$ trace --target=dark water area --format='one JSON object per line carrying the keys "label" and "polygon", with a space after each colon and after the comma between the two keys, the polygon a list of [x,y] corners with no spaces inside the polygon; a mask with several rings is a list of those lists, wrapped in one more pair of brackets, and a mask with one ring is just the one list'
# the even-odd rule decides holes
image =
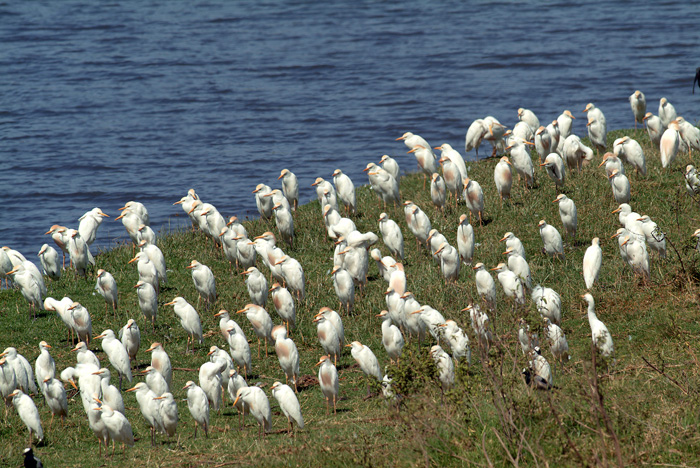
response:
{"label": "dark water area", "polygon": [[696,2],[462,2],[286,2],[262,1],[150,2],[130,1],[100,2],[84,1],[0,1],[0,186],[4,198],[0,212],[0,243],[19,250],[34,261],[42,242],[53,243],[44,233],[54,223],[77,228],[79,216],[96,206],[113,216],[102,224],[92,251],[128,238],[122,224],[112,220],[126,201],[137,200],[147,205],[155,231],[187,225],[181,207],[172,205],[191,188],[226,216],[257,217],[252,191],[258,182],[277,187],[280,169],[289,168],[299,176],[302,202],[313,197],[312,181],[319,176],[329,179],[333,170],[339,167],[358,184],[368,183],[362,167],[386,154],[396,156],[404,171],[415,171],[415,161],[395,138],[410,130],[423,136],[435,147],[447,141],[463,153],[465,131],[472,120],[491,114],[510,127],[517,121],[517,107],[530,108],[546,123],[568,108],[575,114],[574,134],[585,135],[585,104],[592,101],[606,114],[609,130],[634,126],[627,98],[637,88],[647,94],[648,110],[657,113],[659,97],[665,96],[692,123],[700,118],[700,93],[690,94],[694,71],[700,64],[700,5]]}

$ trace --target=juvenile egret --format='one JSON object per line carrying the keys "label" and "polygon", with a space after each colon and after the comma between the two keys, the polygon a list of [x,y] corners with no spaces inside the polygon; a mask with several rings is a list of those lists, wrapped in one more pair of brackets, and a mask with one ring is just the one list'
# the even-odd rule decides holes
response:
{"label": "juvenile egret", "polygon": [[99,335],[95,337],[95,339],[102,338],[102,348],[107,355],[111,364],[119,374],[119,385],[120,391],[122,386],[122,377],[126,377],[130,383],[132,380],[132,376],[130,364],[130,359],[127,351],[124,346],[116,337],[114,333],[111,329],[107,329]]}
{"label": "juvenile egret", "polygon": [[494,181],[501,200],[509,199],[512,185],[512,178],[511,163],[507,156],[503,156],[495,167],[494,170]]}
{"label": "juvenile egret", "polygon": [[[167,390],[172,384],[172,367],[170,359],[162,344],[155,341],[146,351],[152,353],[151,358],[151,367],[162,377],[165,382]],[[161,395],[163,392],[157,394],[157,396]],[[153,388],[149,383],[149,387]]]}
{"label": "juvenile egret", "polygon": [[203,390],[192,381],[188,381],[183,388],[183,390],[187,389],[187,402],[188,408],[192,417],[195,422],[194,438],[196,438],[197,429],[200,424],[202,426],[206,436],[208,439],[209,421],[209,403],[206,395]]}
{"label": "juvenile egret", "polygon": [[675,108],[664,96],[660,100],[658,111],[658,115],[664,127],[669,127],[670,123],[671,122],[676,119],[677,115]]}
{"label": "juvenile egret", "polygon": [[243,368],[246,378],[252,367],[251,355],[248,342],[246,337],[242,330],[238,327],[234,326],[235,322],[230,320],[229,328],[227,330],[228,336],[227,341],[230,347],[229,352],[233,360],[238,366]]}
{"label": "juvenile egret", "polygon": [[542,286],[538,284],[533,289],[531,297],[540,315],[549,319],[552,323],[559,324],[561,323],[561,297],[557,292],[550,288]]}
{"label": "juvenile egret", "polygon": [[387,310],[383,310],[375,316],[383,318],[381,327],[382,331],[382,343],[392,363],[396,362],[398,363],[404,344],[404,338],[399,329],[396,325],[392,324],[392,320]]}
{"label": "juvenile egret", "polygon": [[565,184],[566,171],[564,162],[559,154],[555,153],[551,153],[544,158],[544,162],[539,166],[543,166],[549,176],[554,182],[557,190]]}
{"label": "juvenile egret", "polygon": [[525,296],[523,286],[523,284],[518,276],[514,272],[510,271],[505,263],[500,263],[495,267],[490,270],[497,272],[497,276],[506,296],[513,298],[516,304],[525,304]]}
{"label": "juvenile egret", "polygon": [[585,253],[583,261],[583,271],[584,281],[586,285],[586,289],[590,290],[598,278],[602,263],[602,250],[599,245],[599,237],[592,238],[591,246],[588,247]]}
{"label": "juvenile egret", "polygon": [[146,321],[150,321],[152,325],[152,329],[155,330],[155,323],[157,316],[157,310],[158,306],[157,299],[157,293],[151,284],[143,281],[138,281],[134,287],[137,289],[137,295],[139,302],[140,309],[142,312]]}
{"label": "juvenile egret", "polygon": [[208,309],[216,300],[217,295],[216,293],[215,278],[208,266],[202,264],[195,260],[193,260],[186,268],[192,270],[192,276],[195,287],[199,293],[200,297],[204,300]]}
{"label": "juvenile egret", "polygon": [[457,231],[457,245],[461,261],[466,265],[471,265],[473,257],[475,244],[475,240],[473,228],[469,222],[466,214],[461,214],[459,220],[459,225]]}
{"label": "juvenile egret", "polygon": [[381,213],[379,217],[379,229],[384,243],[389,250],[392,256],[393,256],[401,261],[404,259],[404,241],[402,233],[397,223],[389,218],[386,213]]}
{"label": "juvenile egret", "polygon": [[299,191],[298,182],[296,175],[287,169],[283,169],[280,174],[277,180],[282,179],[282,188],[284,195],[292,206],[292,210],[296,211],[298,204]]}
{"label": "juvenile egret", "polygon": [[134,392],[141,412],[150,429],[151,437],[151,445],[155,446],[155,432],[165,432],[163,425],[162,416],[160,412],[160,400],[154,400],[158,396],[143,382],[139,382],[133,387],[125,391],[128,392]]}
{"label": "juvenile egret", "polygon": [[643,120],[646,113],[646,101],[644,93],[638,90],[636,90],[633,94],[629,96],[629,100],[632,111],[634,115],[635,121],[635,129],[637,128],[637,124],[643,123]]}
{"label": "juvenile egret", "polygon": [[255,267],[250,267],[241,274],[246,276],[245,283],[252,303],[262,307],[264,307],[267,301],[268,291],[267,281],[264,275]]}
{"label": "juvenile egret", "polygon": [[299,402],[295,394],[288,385],[281,384],[280,382],[275,382],[271,388],[272,394],[278,402],[283,413],[287,417],[289,424],[289,428],[288,432],[291,436],[293,429],[292,421],[294,421],[300,429],[304,429],[304,423]]}
{"label": "juvenile egret", "polygon": [[544,219],[539,221],[538,226],[544,247],[544,251],[547,255],[565,260],[565,256],[563,248],[563,242],[560,234],[555,227],[547,224]]}
{"label": "juvenile egret", "polygon": [[445,205],[446,201],[446,185],[444,179],[437,173],[433,173],[431,177],[431,183],[430,187],[431,199],[433,203],[438,211],[442,211]]}
{"label": "juvenile egret", "polygon": [[606,120],[603,112],[592,103],[588,103],[583,112],[587,113],[588,121],[587,125],[589,138],[592,144],[601,152],[605,152],[606,144],[607,129]]}
{"label": "juvenile egret", "polygon": [[61,266],[57,251],[52,247],[47,244],[43,244],[38,254],[42,267],[46,275],[53,279],[58,279],[61,274]]}
{"label": "juvenile egret", "polygon": [[628,178],[617,170],[613,170],[609,177],[614,198],[617,203],[629,203],[631,198],[630,189],[630,184]]}
{"label": "juvenile egret", "polygon": [[260,341],[262,338],[265,342],[265,354],[267,357],[267,345],[269,341],[272,341],[270,333],[272,329],[272,321],[266,310],[262,307],[252,304],[248,304],[242,309],[237,311],[236,314],[245,313],[252,326],[254,331],[258,338],[258,359],[260,356]]}
{"label": "juvenile egret", "polygon": [[336,406],[339,390],[339,380],[337,370],[335,366],[331,361],[330,356],[322,356],[316,366],[320,366],[318,374],[318,379],[322,392],[327,404],[327,414],[329,411],[331,400],[333,405],[334,414],[336,414]]}
{"label": "juvenile egret", "polygon": [[483,225],[483,221],[482,216],[484,208],[484,198],[482,189],[478,182],[468,178],[463,178],[463,185],[464,189],[463,193],[463,197],[467,206],[470,211],[470,224],[472,215],[478,217],[480,225]]}
{"label": "juvenile egret", "polygon": [[103,269],[99,269],[97,272],[97,280],[95,288],[100,295],[105,299],[105,310],[107,313],[108,305],[112,306],[114,312],[116,313],[118,305],[118,292],[116,280],[114,278],[111,274]]}
{"label": "juvenile egret", "polygon": [[547,336],[550,341],[550,349],[555,359],[562,363],[566,362],[570,359],[568,342],[561,328],[557,325],[550,322],[548,318],[544,317],[544,326]]}
{"label": "juvenile egret", "polygon": [[21,390],[17,389],[7,396],[12,398],[12,402],[20,418],[29,431],[29,445],[32,446],[32,439],[33,433],[37,435],[38,442],[42,441],[44,436],[38,411],[32,399]]}
{"label": "juvenile egret", "polygon": [[553,202],[559,202],[559,212],[565,232],[569,236],[575,239],[577,227],[577,211],[575,203],[564,194],[559,194]]}
{"label": "juvenile egret", "polygon": [[178,417],[177,403],[176,403],[172,394],[173,393],[167,392],[159,396],[155,397],[154,400],[161,400],[159,410],[162,420],[163,427],[166,434],[170,437],[174,436],[176,432]]}
{"label": "juvenile egret", "polygon": [[266,432],[270,430],[271,426],[271,411],[268,398],[267,397],[262,389],[258,387],[245,387],[238,390],[236,399],[234,402],[234,406],[240,398],[248,405],[249,413],[257,420],[260,425],[259,433],[259,437],[264,436]]}
{"label": "juvenile egret", "polygon": [[586,301],[588,305],[587,315],[592,335],[592,341],[602,356],[607,357],[611,356],[614,351],[612,337],[604,323],[598,319],[595,310],[595,301],[590,293],[585,293],[587,294],[580,296]]}
{"label": "juvenile egret", "polygon": [[299,353],[295,344],[291,339],[287,337],[287,331],[284,326],[278,325],[273,328],[271,334],[275,341],[275,349],[280,366],[285,375],[286,382],[292,381],[296,391],[296,387],[299,374]]}
{"label": "juvenile egret", "polygon": [[222,373],[226,368],[226,363],[220,361],[215,362],[206,362],[201,365],[199,369],[199,385],[206,394],[210,404],[210,407],[215,411],[220,411],[222,400],[222,381],[223,383]]}
{"label": "juvenile egret", "polygon": [[140,340],[141,336],[139,327],[133,319],[129,319],[127,323],[119,332],[120,341],[121,341],[129,356],[130,361],[136,361],[136,356],[140,347]]}
{"label": "juvenile egret", "polygon": [[476,270],[475,279],[477,290],[477,292],[490,310],[496,310],[496,288],[494,279],[486,269],[483,263],[479,262],[471,269]]}

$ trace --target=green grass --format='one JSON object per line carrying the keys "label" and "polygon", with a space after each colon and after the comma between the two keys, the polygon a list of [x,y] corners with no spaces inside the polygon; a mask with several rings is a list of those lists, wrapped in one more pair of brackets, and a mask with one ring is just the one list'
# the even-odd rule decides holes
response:
{"label": "green grass", "polygon": [[[341,393],[338,415],[328,414],[317,384],[298,393],[307,427],[292,439],[282,433],[287,423],[273,398],[273,432],[260,441],[252,417],[242,432],[230,400],[221,414],[212,414],[211,438],[191,439],[194,427],[185,402],[179,402],[180,421],[175,439],[159,436],[156,448],[150,446],[147,428],[132,394],[123,396],[137,441],[124,455],[119,449],[112,462],[133,466],[326,465],[476,465],[480,466],[652,465],[698,465],[700,384],[698,301],[698,256],[690,237],[700,222],[698,204],[686,195],[682,170],[690,159],[681,154],[672,169],[661,170],[658,154],[642,130],[610,132],[609,147],[614,139],[627,133],[642,144],[647,158],[648,176],[631,175],[633,210],[651,216],[672,242],[666,261],[653,261],[650,283],[641,283],[620,259],[616,241],[609,238],[618,227],[617,216],[609,213],[617,207],[598,157],[579,174],[568,173],[564,192],[577,203],[579,224],[576,242],[566,242],[566,261],[552,260],[542,254],[537,222],[543,218],[561,230],[554,183],[538,168],[536,188],[528,191],[516,182],[510,202],[500,204],[493,182],[494,159],[468,163],[469,173],[484,189],[487,225],[474,227],[478,246],[474,258],[490,268],[504,260],[501,236],[512,230],[525,244],[534,283],[552,287],[562,295],[563,324],[573,359],[555,371],[555,391],[538,392],[525,387],[519,372],[526,364],[517,341],[517,320],[523,315],[542,338],[541,321],[532,303],[516,313],[499,288],[499,311],[490,317],[499,342],[487,352],[478,348],[467,316],[459,311],[477,297],[471,268],[463,268],[457,285],[445,284],[438,267],[425,251],[418,250],[400,208],[388,208],[388,214],[404,229],[408,286],[420,303],[428,303],[459,323],[471,337],[472,365],[458,367],[456,387],[442,395],[428,351],[433,343],[407,344],[400,366],[388,367],[404,397],[400,412],[388,407],[381,397],[364,400],[366,380],[346,349],[339,365]],[[181,388],[187,380],[197,380],[197,371],[212,344],[227,349],[213,314],[222,307],[234,312],[249,302],[243,279],[201,233],[177,232],[161,237],[157,243],[166,255],[170,280],[158,299],[161,305],[179,295],[196,305],[197,297],[187,265],[195,258],[214,270],[219,298],[214,310],[198,309],[205,331],[212,332],[194,354],[184,355],[186,336],[170,307],[160,307],[155,333],[144,322],[133,287],[138,278],[130,246],[120,246],[96,256],[97,266],[113,273],[121,291],[118,316],[106,315],[102,298],[93,291],[95,276],[78,280],[68,271],[59,281],[47,281],[50,296],[60,299],[66,295],[86,306],[92,315],[94,334],[108,327],[116,331],[131,317],[141,326],[143,351],[153,341],[163,342],[175,369],[173,391],[177,400],[186,397]],[[326,235],[317,201],[301,207],[295,214],[295,249],[284,249],[305,267],[307,300],[297,307],[298,329],[292,335],[302,356],[301,375],[316,375],[315,363],[322,353],[311,319],[321,306],[339,307],[329,274],[333,245]],[[59,371],[75,362],[64,326],[55,314],[42,312],[34,322],[20,291],[3,289],[0,293],[1,347],[14,346],[33,363],[38,354],[38,341],[49,341]],[[47,466],[96,466],[108,463],[97,456],[97,446],[77,396],[72,395],[67,422],[49,424],[50,416],[40,397],[36,398],[45,431],[45,442],[35,450]],[[609,327],[615,343],[615,359],[593,367],[589,328],[580,297],[585,292],[581,269],[584,251],[593,237],[600,237],[604,256],[600,279],[593,289],[598,315]],[[386,307],[383,293],[386,286],[371,263],[369,284],[363,296],[357,298],[353,316],[343,316],[347,341],[358,340],[369,346],[383,365],[389,361],[381,344],[380,322],[374,315]],[[467,212],[463,204],[442,214],[434,210],[421,176],[414,174],[401,178],[402,199],[416,202],[454,246],[459,215]],[[0,465],[18,466],[28,433],[13,409],[0,422]],[[268,394],[272,382],[285,378],[271,348],[269,356],[256,360],[254,334],[244,315],[234,317],[252,341],[254,384],[261,382]],[[378,231],[377,220],[383,206],[365,186],[358,191],[358,212],[353,218],[361,231]],[[274,229],[274,225],[255,220],[244,223],[252,236]],[[398,157],[403,168],[413,169],[415,160],[410,155]],[[98,342],[90,346],[107,365]],[[151,357],[140,351],[139,364],[145,364]],[[542,344],[544,356],[553,361],[547,344]],[[268,308],[275,322],[279,321],[270,302]]]}

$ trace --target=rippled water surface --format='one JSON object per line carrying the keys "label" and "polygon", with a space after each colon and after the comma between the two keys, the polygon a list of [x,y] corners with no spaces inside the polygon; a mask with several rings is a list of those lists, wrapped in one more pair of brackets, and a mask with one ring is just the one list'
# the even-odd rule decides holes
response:
{"label": "rippled water surface", "polygon": [[[609,129],[633,126],[633,118],[626,97],[641,88],[655,114],[660,96],[666,96],[689,121],[700,119],[700,94],[691,95],[692,77],[700,61],[700,8],[696,2],[655,3],[592,1],[571,3],[513,2],[312,2],[306,3],[241,1],[173,2],[15,1],[0,4],[0,185],[4,200],[0,214],[0,241],[35,259],[50,224],[77,226],[79,216],[96,205],[113,216],[127,200],[139,200],[148,206],[154,228],[184,226],[181,208],[171,205],[192,187],[225,215],[256,216],[252,190],[260,181],[277,187],[279,171],[286,166],[299,176],[304,202],[312,197],[311,183],[318,175],[327,178],[339,167],[358,183],[367,183],[362,167],[386,154],[397,156],[404,170],[415,170],[415,161],[395,139],[410,129],[436,146],[446,141],[462,151],[466,129],[473,119],[492,114],[508,126],[515,124],[517,107],[532,108],[544,122],[568,108],[580,118],[587,102],[594,102],[606,113]],[[104,247],[126,237],[122,224],[108,219],[99,230],[97,245]],[[575,121],[574,133],[585,134],[584,120]]]}

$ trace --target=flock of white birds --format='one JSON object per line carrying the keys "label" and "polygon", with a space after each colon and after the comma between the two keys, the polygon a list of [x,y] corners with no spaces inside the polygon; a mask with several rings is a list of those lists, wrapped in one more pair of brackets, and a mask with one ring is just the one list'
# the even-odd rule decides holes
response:
{"label": "flock of white birds", "polygon": [[[106,214],[97,207],[81,216],[78,230],[56,225],[47,231],[64,255],[45,243],[38,254],[43,272],[20,253],[5,246],[0,251],[0,279],[11,280],[33,309],[54,310],[75,338],[76,364],[57,373],[49,344],[42,340],[34,367],[11,346],[0,355],[0,391],[7,405],[13,404],[31,437],[45,438],[34,398],[43,395],[52,416],[66,417],[69,408],[64,382],[77,388],[89,424],[102,448],[111,442],[134,446],[134,438],[121,393],[123,380],[133,381],[134,362],[141,347],[141,331],[132,318],[116,333],[109,328],[94,337],[90,311],[71,298],[48,298],[44,275],[58,280],[66,268],[66,253],[76,274],[84,276],[96,261],[89,249]],[[257,339],[257,359],[261,359],[261,346],[273,346],[288,385],[276,381],[269,390],[292,427],[305,427],[296,393],[299,376],[299,351],[287,332],[296,328],[296,307],[304,299],[306,282],[302,264],[279,248],[278,239],[291,248],[294,244],[294,213],[298,205],[298,180],[289,169],[280,172],[281,191],[260,183],[253,192],[261,217],[275,220],[278,236],[269,231],[252,238],[235,216],[227,221],[213,205],[202,202],[193,188],[177,202],[189,216],[193,227],[214,240],[227,260],[243,273],[251,302],[235,314],[245,314]],[[606,122],[602,111],[590,103],[585,108],[590,149],[572,131],[574,115],[567,110],[545,127],[530,109],[518,109],[518,121],[510,131],[493,117],[475,120],[466,133],[465,151],[476,150],[485,139],[493,145],[493,154],[510,152],[495,165],[494,183],[502,201],[509,199],[515,173],[527,188],[533,186],[536,163],[543,167],[558,189],[564,186],[567,171],[578,171],[600,152],[622,225],[617,233],[620,255],[639,276],[648,277],[650,251],[662,258],[666,255],[665,240],[652,219],[632,211],[625,166],[646,175],[645,157],[640,144],[627,136],[613,141],[613,152],[606,152]],[[342,312],[348,316],[355,306],[355,290],[366,288],[371,256],[386,284],[386,310],[380,311],[382,343],[391,362],[399,361],[405,340],[433,339],[438,343],[430,349],[444,391],[454,385],[456,364],[471,360],[468,333],[408,291],[404,265],[404,240],[401,226],[382,212],[377,225],[389,256],[382,256],[376,233],[358,231],[352,217],[357,207],[354,182],[339,169],[332,173],[332,183],[319,177],[314,182],[327,235],[335,242],[331,274]],[[414,157],[430,184],[430,196],[437,209],[464,201],[469,211],[458,218],[456,247],[449,244],[420,207],[408,200],[401,203],[398,162],[388,156],[365,167],[371,187],[385,205],[403,205],[406,226],[421,247],[427,249],[438,264],[446,282],[457,282],[462,265],[471,266],[481,302],[466,306],[479,346],[489,347],[495,338],[487,314],[497,309],[497,283],[482,262],[474,263],[475,235],[472,223],[483,222],[484,198],[480,184],[468,176],[464,157],[447,143],[433,149],[422,137],[409,132],[400,137]],[[151,431],[152,444],[157,433],[174,436],[178,421],[178,404],[173,392],[185,397],[194,421],[208,436],[211,410],[220,412],[226,392],[243,418],[248,414],[256,418],[262,435],[271,428],[271,407],[264,389],[245,383],[254,366],[248,337],[226,309],[215,314],[229,352],[212,345],[199,370],[199,382],[188,381],[182,389],[172,389],[172,366],[162,343],[150,344],[151,363],[141,374],[146,378],[130,388]],[[504,234],[506,261],[490,269],[515,308],[526,305],[529,295],[542,316],[553,359],[563,362],[569,359],[567,340],[561,328],[561,299],[556,290],[533,284],[524,246],[512,231]],[[323,355],[318,359],[318,381],[328,409],[335,409],[339,391],[337,361],[345,345],[365,375],[380,382],[385,397],[394,402],[397,398],[372,349],[357,341],[347,344],[341,314],[325,306],[313,317]],[[119,218],[138,251],[129,263],[136,263],[139,278],[135,286],[145,325],[155,328],[161,285],[166,284],[168,272],[145,206],[133,200],[122,206]],[[677,114],[665,97],[660,100],[658,117],[646,112],[645,96],[638,90],[629,99],[636,123],[646,123],[650,140],[660,148],[662,167],[669,167],[680,151],[700,150],[700,131]],[[186,332],[188,350],[205,341],[199,314],[202,306],[210,313],[217,299],[216,280],[210,268],[194,259],[188,267],[198,294],[197,308],[179,296],[168,302]],[[527,383],[541,389],[553,388],[553,372],[524,319],[517,335],[530,366],[523,371]],[[597,318],[592,294],[582,296],[587,304],[592,341],[604,358],[613,355],[612,336],[603,322]],[[598,277],[603,259],[598,237],[593,239],[583,258],[584,287],[590,290]],[[106,314],[118,308],[117,282],[108,271],[97,269],[95,290],[104,297]],[[564,259],[564,239],[556,227],[542,220],[538,226],[546,255]],[[556,197],[565,236],[576,237],[577,217],[575,202],[562,193]],[[695,195],[700,191],[700,180],[693,166],[686,167],[686,188]],[[111,371],[90,349],[99,338]],[[278,326],[266,309],[269,294],[279,320]],[[529,147],[536,148],[535,165]],[[271,275],[271,286],[264,271]]]}

